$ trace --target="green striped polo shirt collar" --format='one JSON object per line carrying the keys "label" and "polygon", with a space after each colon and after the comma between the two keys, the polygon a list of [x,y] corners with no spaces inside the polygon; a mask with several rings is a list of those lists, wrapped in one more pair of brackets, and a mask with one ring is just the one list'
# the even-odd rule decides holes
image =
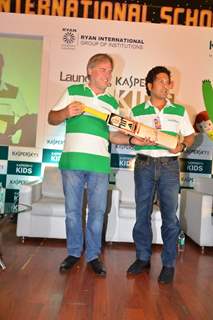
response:
{"label": "green striped polo shirt collar", "polygon": [[[153,106],[151,102],[150,99],[146,101],[144,108],[145,110],[149,108],[149,107],[153,107],[156,108],[154,105]],[[166,108],[171,107],[175,107],[168,98],[167,100],[166,98],[166,104],[163,108],[163,109]]]}
{"label": "green striped polo shirt collar", "polygon": [[111,96],[109,92],[109,90],[110,89],[106,88],[105,92],[97,95],[96,93],[95,95],[95,93],[91,88],[87,82],[85,85],[84,83],[85,88],[88,88],[91,92],[93,96],[94,97],[98,97],[105,96],[106,95]]}

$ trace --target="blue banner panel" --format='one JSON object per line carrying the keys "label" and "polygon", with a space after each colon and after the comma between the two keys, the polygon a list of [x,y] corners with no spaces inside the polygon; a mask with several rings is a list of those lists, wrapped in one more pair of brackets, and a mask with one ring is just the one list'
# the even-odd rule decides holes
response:
{"label": "blue banner panel", "polygon": [[134,155],[126,154],[112,154],[111,157],[111,167],[114,168],[123,168],[130,169],[134,167],[134,163],[135,157]]}
{"label": "blue banner panel", "polygon": [[0,183],[1,183],[3,188],[7,187],[6,186],[6,175],[1,175],[0,173]]}
{"label": "blue banner panel", "polygon": [[61,150],[47,149],[43,149],[43,153],[42,160],[43,163],[57,163],[59,162],[62,151]]}
{"label": "blue banner panel", "polygon": [[14,161],[8,161],[8,171],[7,173],[12,175],[16,175],[33,176],[40,176],[41,174],[41,163],[22,162]]}
{"label": "blue banner panel", "polygon": [[7,160],[8,158],[8,146],[0,146],[0,159],[3,160]]}
{"label": "blue banner panel", "polygon": [[211,160],[195,159],[180,159],[180,171],[189,173],[188,172],[200,174],[211,174],[212,161]]}

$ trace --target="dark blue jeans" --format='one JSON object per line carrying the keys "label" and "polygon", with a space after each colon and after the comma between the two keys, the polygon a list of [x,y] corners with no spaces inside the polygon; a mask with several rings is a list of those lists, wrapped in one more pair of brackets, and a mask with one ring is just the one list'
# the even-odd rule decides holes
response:
{"label": "dark blue jeans", "polygon": [[86,184],[87,189],[88,205],[88,217],[86,225],[86,249],[85,253],[87,262],[96,258],[100,255],[101,249],[102,232],[104,216],[107,202],[108,178],[108,174],[74,170],[61,170],[63,186],[65,197],[66,229],[68,254],[76,257],[80,257],[83,250],[83,241],[82,218],[82,211],[84,188]]}
{"label": "dark blue jeans", "polygon": [[163,241],[163,250],[161,256],[163,265],[169,267],[174,267],[176,256],[176,244],[180,228],[179,222],[176,213],[178,204],[179,182],[179,164],[176,157],[168,157],[154,158],[138,155],[136,159],[134,175],[135,181],[136,218],[136,222],[133,231],[133,237],[136,247],[136,255],[138,259],[146,261],[150,260],[151,255],[152,237],[151,217],[155,192],[157,193],[160,204],[160,208],[162,220],[161,232]]}

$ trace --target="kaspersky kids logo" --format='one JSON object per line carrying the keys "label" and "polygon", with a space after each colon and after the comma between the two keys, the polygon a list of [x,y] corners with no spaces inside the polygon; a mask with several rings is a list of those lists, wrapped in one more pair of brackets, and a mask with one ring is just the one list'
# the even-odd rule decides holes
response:
{"label": "kaspersky kids logo", "polygon": [[59,162],[62,151],[60,150],[47,149],[43,149],[43,155],[42,162],[45,163],[57,163]]}
{"label": "kaspersky kids logo", "polygon": [[41,163],[35,163],[20,161],[8,161],[8,174],[14,175],[33,176],[40,176],[41,174]]}

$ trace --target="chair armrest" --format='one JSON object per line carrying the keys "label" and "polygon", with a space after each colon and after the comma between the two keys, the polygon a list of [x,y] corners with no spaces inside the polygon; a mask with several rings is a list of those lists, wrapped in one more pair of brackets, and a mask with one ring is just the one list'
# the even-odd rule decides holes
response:
{"label": "chair armrest", "polygon": [[34,202],[38,201],[41,197],[41,188],[42,184],[41,180],[36,180],[38,181],[35,181],[24,184],[20,187],[19,196],[19,203],[29,205],[31,206]]}
{"label": "chair armrest", "polygon": [[110,211],[108,213],[107,229],[106,230],[105,241],[113,241],[114,237],[115,238],[118,231],[119,221],[119,206],[120,196],[120,192],[118,189],[114,188],[112,190],[112,199]]}

